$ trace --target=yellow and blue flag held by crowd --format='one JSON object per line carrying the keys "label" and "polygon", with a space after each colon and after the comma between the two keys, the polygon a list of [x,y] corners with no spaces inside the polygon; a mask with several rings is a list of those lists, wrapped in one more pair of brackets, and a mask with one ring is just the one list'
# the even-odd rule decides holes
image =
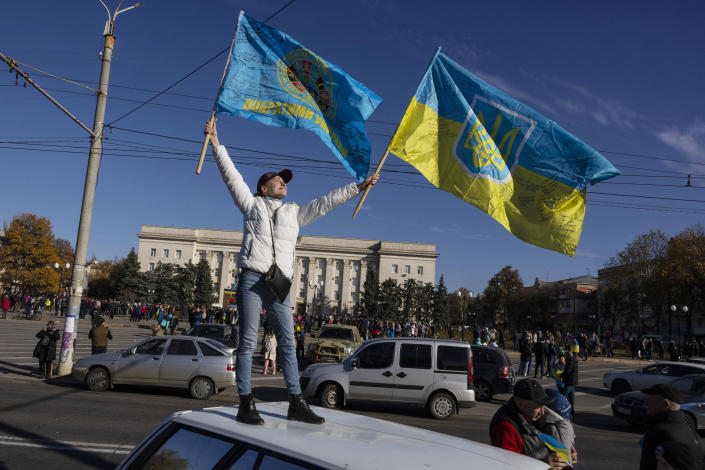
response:
{"label": "yellow and blue flag held by crowd", "polygon": [[380,97],[340,69],[308,49],[286,34],[255,20],[240,12],[237,28],[227,67],[216,99],[215,112],[244,117],[272,126],[307,129],[317,134],[358,181],[362,181],[368,174],[371,147],[363,123],[382,101]]}
{"label": "yellow and blue flag held by crowd", "polygon": [[604,157],[555,123],[467,71],[443,54],[438,49],[389,145],[389,151],[414,166],[435,186],[454,195],[486,212],[517,237],[531,244],[574,256],[582,228],[586,203],[586,186],[618,175],[619,171]]}

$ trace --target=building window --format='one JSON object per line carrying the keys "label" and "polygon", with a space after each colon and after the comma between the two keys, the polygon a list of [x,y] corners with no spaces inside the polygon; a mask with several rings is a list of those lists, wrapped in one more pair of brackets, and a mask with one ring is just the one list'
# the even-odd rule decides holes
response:
{"label": "building window", "polygon": [[360,264],[358,263],[354,263],[353,265],[353,269],[355,272],[359,272],[360,270]]}
{"label": "building window", "polygon": [[200,260],[202,261],[206,259],[206,254],[203,252],[201,252],[199,256]]}
{"label": "building window", "polygon": [[307,280],[306,282],[306,276],[305,274],[301,274],[300,278],[300,282],[304,284],[306,284]]}
{"label": "building window", "polygon": [[155,263],[149,263],[149,271],[153,271],[155,268]]}
{"label": "building window", "polygon": [[222,264],[223,260],[223,255],[222,253],[218,253],[216,256],[216,259],[218,264]]}
{"label": "building window", "polygon": [[304,298],[305,296],[305,291],[306,290],[302,289],[299,291],[299,295],[297,295],[301,298]]}
{"label": "building window", "polygon": [[353,292],[352,294],[351,292],[351,300],[356,303],[358,300],[358,294],[357,292]]}
{"label": "building window", "polygon": [[325,261],[323,260],[319,260],[318,262],[318,266],[319,270],[323,270],[325,267]]}
{"label": "building window", "polygon": [[336,284],[340,284],[340,277],[338,276],[336,276],[334,280],[335,285]]}
{"label": "building window", "polygon": [[339,300],[340,296],[338,291],[335,291],[334,294],[334,300]]}
{"label": "building window", "polygon": [[322,275],[319,275],[318,278],[318,283],[319,287],[320,287],[324,285],[324,279]]}
{"label": "building window", "polygon": [[169,249],[164,249],[163,252],[163,258],[169,258]]}
{"label": "building window", "polygon": [[181,259],[182,255],[182,251],[180,250],[175,250],[175,258],[177,259]]}
{"label": "building window", "polygon": [[220,277],[221,273],[221,269],[219,268],[215,270],[215,277],[218,278]]}
{"label": "building window", "polygon": [[342,269],[342,261],[336,261],[335,266],[336,266],[336,270],[338,270]]}
{"label": "building window", "polygon": [[423,275],[423,266],[418,266],[417,269],[417,274],[419,275]]}
{"label": "building window", "polygon": [[405,271],[404,269],[405,274],[410,274],[411,270],[411,266],[409,265],[405,265]]}
{"label": "building window", "polygon": [[151,248],[150,251],[150,255],[151,257],[155,257],[157,256],[157,252],[156,248]]}
{"label": "building window", "polygon": [[304,269],[308,268],[308,259],[302,259],[302,265]]}
{"label": "building window", "polygon": [[396,274],[397,272],[398,274],[398,266],[397,264],[393,264],[392,267],[392,272]]}

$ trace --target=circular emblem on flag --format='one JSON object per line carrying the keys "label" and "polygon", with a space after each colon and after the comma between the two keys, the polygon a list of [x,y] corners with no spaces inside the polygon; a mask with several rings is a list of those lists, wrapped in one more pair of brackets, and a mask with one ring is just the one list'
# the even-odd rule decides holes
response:
{"label": "circular emblem on flag", "polygon": [[330,70],[324,60],[307,49],[299,48],[291,51],[283,59],[279,59],[277,68],[279,82],[288,93],[296,98],[305,102],[314,112],[317,107],[326,118],[333,118],[337,109],[337,104],[333,98],[332,89],[332,78]]}

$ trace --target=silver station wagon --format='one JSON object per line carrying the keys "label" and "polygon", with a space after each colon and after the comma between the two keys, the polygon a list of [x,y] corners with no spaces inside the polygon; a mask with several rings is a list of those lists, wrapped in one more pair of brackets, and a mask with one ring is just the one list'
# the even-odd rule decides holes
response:
{"label": "silver station wagon", "polygon": [[72,376],[86,384],[91,391],[104,391],[117,384],[148,385],[166,387],[187,388],[194,398],[204,400],[223,389],[235,385],[235,358],[230,350],[211,339],[180,336],[161,336],[148,339],[126,350],[83,357],[73,367]]}

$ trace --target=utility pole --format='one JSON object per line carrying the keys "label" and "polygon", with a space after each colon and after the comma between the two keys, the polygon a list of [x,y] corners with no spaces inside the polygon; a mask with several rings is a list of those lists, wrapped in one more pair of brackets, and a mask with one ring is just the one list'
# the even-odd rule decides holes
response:
{"label": "utility pole", "polygon": [[125,11],[141,6],[141,2],[119,11],[119,9],[124,0],[120,1],[115,11],[112,15],[105,4],[100,0],[108,13],[108,18],[104,31],[104,47],[102,57],[102,65],[94,118],[94,122],[84,187],[84,191],[74,259],[67,315],[66,314],[57,376],[69,375],[72,371],[75,340],[78,330],[78,320],[86,275],[86,261],[96,186],[102,151],[102,147],[104,120],[113,47],[115,38],[113,34],[116,16]]}

